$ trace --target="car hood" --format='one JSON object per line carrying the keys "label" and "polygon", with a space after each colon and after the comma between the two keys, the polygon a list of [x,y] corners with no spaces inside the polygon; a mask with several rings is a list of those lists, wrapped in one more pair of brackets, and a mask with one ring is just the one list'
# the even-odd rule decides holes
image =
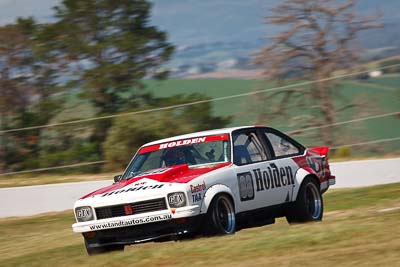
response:
{"label": "car hood", "polygon": [[140,194],[139,192],[150,194],[150,192],[158,194],[162,188],[165,191],[166,186],[170,187],[174,184],[185,184],[200,176],[221,168],[231,165],[231,163],[220,163],[222,164],[209,165],[200,167],[190,168],[185,164],[170,167],[151,170],[141,174],[140,175],[130,179],[120,181],[109,186],[102,188],[80,198],[82,200],[95,197],[99,197],[103,198],[108,196],[117,195],[128,192],[136,192]]}

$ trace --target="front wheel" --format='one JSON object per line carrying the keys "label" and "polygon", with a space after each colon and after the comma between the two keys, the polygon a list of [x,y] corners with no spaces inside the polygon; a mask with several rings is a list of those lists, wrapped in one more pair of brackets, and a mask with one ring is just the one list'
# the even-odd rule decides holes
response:
{"label": "front wheel", "polygon": [[206,234],[218,234],[216,235],[233,234],[236,229],[236,219],[235,212],[233,204],[231,200],[228,196],[224,195],[217,195],[213,200],[208,210],[206,218]]}
{"label": "front wheel", "polygon": [[297,223],[313,221],[318,221],[322,220],[323,214],[323,201],[319,186],[315,180],[310,177],[306,177],[301,186],[296,200],[289,208],[286,213],[286,218],[289,223]]}

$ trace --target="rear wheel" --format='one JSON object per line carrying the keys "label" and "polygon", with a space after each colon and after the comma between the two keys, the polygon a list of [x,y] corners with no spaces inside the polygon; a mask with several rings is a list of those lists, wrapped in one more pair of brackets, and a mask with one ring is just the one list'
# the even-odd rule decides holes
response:
{"label": "rear wheel", "polygon": [[317,182],[311,177],[306,177],[301,186],[296,200],[289,208],[286,213],[286,218],[289,223],[295,223],[313,221],[318,221],[322,220],[323,214],[323,201],[319,186]]}
{"label": "rear wheel", "polygon": [[217,234],[221,235],[226,234],[233,234],[236,230],[236,219],[235,212],[233,204],[231,200],[228,196],[224,195],[217,195],[213,200],[208,210],[206,218],[206,234]]}
{"label": "rear wheel", "polygon": [[124,249],[124,245],[113,245],[98,247],[90,247],[88,243],[85,238],[85,244],[86,250],[89,256],[101,254],[116,251],[123,251]]}

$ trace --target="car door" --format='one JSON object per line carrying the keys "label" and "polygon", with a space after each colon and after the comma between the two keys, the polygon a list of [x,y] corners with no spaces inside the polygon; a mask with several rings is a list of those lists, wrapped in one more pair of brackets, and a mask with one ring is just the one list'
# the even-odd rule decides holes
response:
{"label": "car door", "polygon": [[278,204],[289,201],[293,201],[293,192],[295,188],[300,186],[295,178],[295,176],[299,168],[299,167],[296,163],[292,158],[304,154],[305,148],[297,142],[281,132],[271,128],[264,128],[261,130],[262,134],[262,138],[264,138],[271,152],[272,156],[271,165],[274,164],[279,171],[278,179],[277,180],[278,184],[275,184],[275,187],[280,186],[282,195],[278,196],[277,197]]}
{"label": "car door", "polygon": [[[273,153],[271,153],[270,148],[262,132],[257,129],[253,128],[234,132],[233,135],[233,161],[236,166],[235,170],[239,190],[239,196],[240,210],[245,211],[279,204],[285,201],[288,196],[289,190],[289,186],[282,186],[282,180],[280,180],[280,174],[284,175],[288,169],[285,170],[286,162],[277,161],[273,160]],[[288,181],[285,176],[285,185],[288,185]]]}

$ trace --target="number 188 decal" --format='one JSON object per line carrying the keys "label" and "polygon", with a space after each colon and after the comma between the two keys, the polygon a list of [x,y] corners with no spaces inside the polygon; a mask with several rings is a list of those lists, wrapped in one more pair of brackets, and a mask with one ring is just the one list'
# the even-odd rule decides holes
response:
{"label": "number 188 decal", "polygon": [[245,201],[254,199],[254,188],[252,176],[251,172],[244,172],[246,173],[241,173],[237,174],[241,201]]}

